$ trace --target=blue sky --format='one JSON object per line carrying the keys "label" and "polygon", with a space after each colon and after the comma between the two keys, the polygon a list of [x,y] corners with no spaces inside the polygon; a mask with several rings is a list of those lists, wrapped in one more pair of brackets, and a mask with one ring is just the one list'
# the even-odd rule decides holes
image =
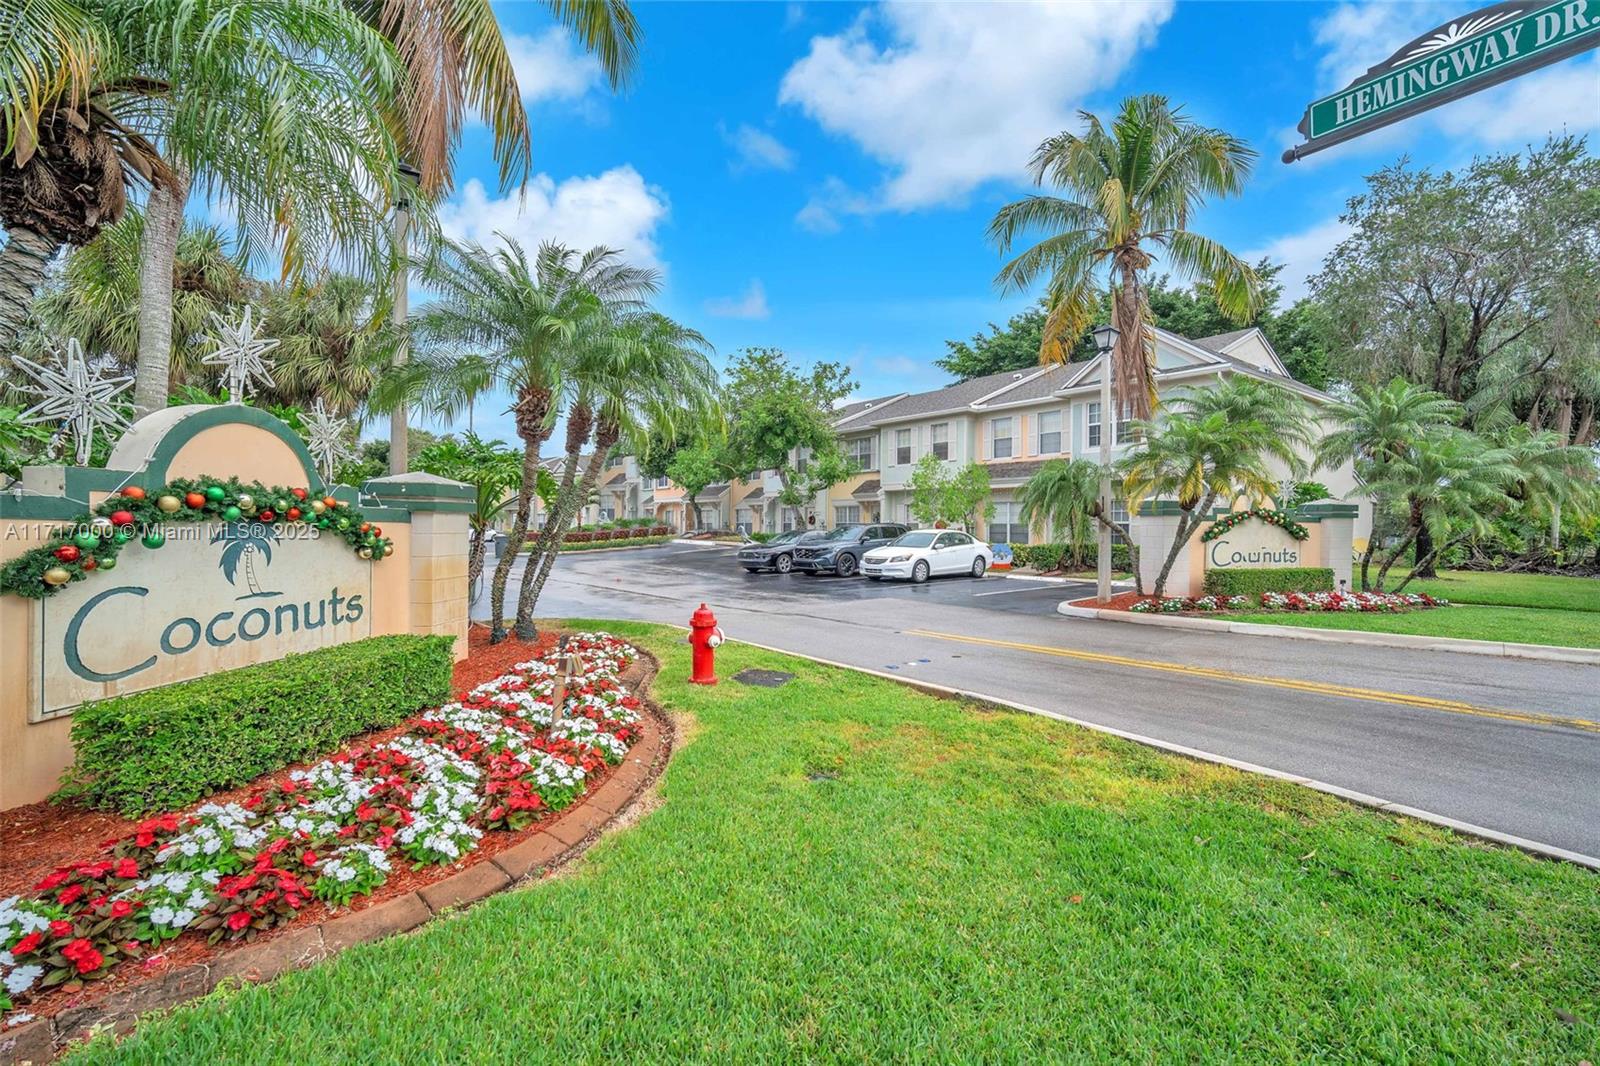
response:
{"label": "blue sky", "polygon": [[[1278,159],[1309,100],[1343,84],[1418,34],[1479,5],[1458,3],[1152,3],[903,5],[824,3],[639,3],[634,7],[644,33],[641,61],[629,89],[615,95],[538,3],[497,3],[533,121],[535,177],[523,192],[499,190],[485,129],[470,128],[457,161],[458,189],[442,214],[447,232],[489,242],[498,228],[531,243],[551,237],[576,246],[608,243],[665,272],[661,309],[709,336],[721,363],[745,345],[777,345],[800,361],[839,360],[852,366],[862,395],[945,384],[933,363],[947,338],[963,338],[1027,305],[1032,296],[1000,295],[991,284],[1000,259],[983,235],[995,208],[1025,190],[1024,163],[1040,139],[1075,124],[1079,107],[1104,114],[1129,93],[1164,92],[1200,121],[1241,135],[1262,154],[1243,197],[1209,205],[1193,225],[1239,252],[1285,260],[1292,293],[1343,233],[1336,217],[1365,174],[1407,153],[1416,163],[1446,168],[1484,151],[1516,149],[1554,129],[1585,133],[1600,125],[1600,57],[1589,53],[1289,166]],[[489,398],[476,411],[477,430],[512,439],[503,398]]]}

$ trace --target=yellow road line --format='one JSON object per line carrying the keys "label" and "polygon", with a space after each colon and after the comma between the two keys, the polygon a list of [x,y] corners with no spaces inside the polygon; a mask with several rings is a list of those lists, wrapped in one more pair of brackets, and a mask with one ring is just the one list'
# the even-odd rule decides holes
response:
{"label": "yellow road line", "polygon": [[1463,702],[1331,683],[1241,673],[1228,670],[1070,649],[923,630],[904,630],[907,635],[930,637],[943,640],[1011,649],[1069,659],[1200,677],[1243,684],[1261,685],[1341,698],[1377,702],[1540,725],[1552,725],[1600,733],[1600,721],[1479,706]]}

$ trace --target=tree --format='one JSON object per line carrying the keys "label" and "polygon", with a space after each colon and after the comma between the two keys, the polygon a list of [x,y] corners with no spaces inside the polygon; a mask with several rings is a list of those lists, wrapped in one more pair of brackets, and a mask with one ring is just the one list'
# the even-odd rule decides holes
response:
{"label": "tree", "polygon": [[1162,597],[1174,563],[1217,504],[1230,505],[1237,499],[1265,500],[1275,498],[1280,486],[1269,465],[1271,457],[1287,464],[1292,474],[1299,474],[1303,462],[1281,438],[1285,426],[1310,421],[1304,401],[1284,388],[1249,378],[1229,377],[1210,389],[1187,390],[1175,399],[1172,410],[1157,422],[1138,422],[1135,431],[1143,440],[1121,463],[1124,493],[1134,514],[1151,498],[1174,499],[1181,512],[1172,544],[1157,575],[1152,595]]}
{"label": "tree", "polygon": [[475,589],[482,573],[487,545],[486,535],[500,515],[513,502],[523,474],[521,455],[499,440],[485,441],[469,431],[460,442],[449,437],[423,447],[416,456],[415,468],[437,475],[473,485],[476,491],[474,509],[468,520],[473,536],[468,557],[468,589]]}
{"label": "tree", "polygon": [[505,640],[504,594],[512,570],[525,545],[542,448],[559,413],[558,392],[578,352],[594,334],[615,329],[616,318],[658,287],[657,273],[628,266],[616,250],[597,246],[582,255],[556,243],[543,244],[532,258],[517,241],[506,238],[504,247],[491,250],[473,243],[445,245],[424,270],[423,279],[439,296],[416,316],[412,327],[418,344],[409,362],[388,372],[373,393],[374,406],[382,411],[402,402],[453,419],[486,390],[497,387],[510,395],[516,432],[523,445],[523,471],[510,533],[510,547],[495,569],[491,588],[492,642]]}
{"label": "tree", "polygon": [[950,470],[947,464],[929,452],[915,466],[907,487],[909,491],[908,510],[920,524],[957,523],[969,531],[975,527],[980,516],[987,520],[995,513],[990,491],[990,481],[987,468],[981,464],[971,463],[956,470]]}
{"label": "tree", "polygon": [[943,509],[969,531],[975,530],[980,517],[985,522],[992,519],[995,509],[991,494],[989,473],[986,465],[972,462],[951,474],[945,488]]}
{"label": "tree", "polygon": [[1133,570],[1138,594],[1143,595],[1142,577],[1130,532],[1125,524],[1116,522],[1101,506],[1100,489],[1101,467],[1088,459],[1052,459],[1044,463],[1019,490],[1016,497],[1022,519],[1030,528],[1049,526],[1069,543],[1074,567],[1082,567],[1084,560],[1083,548],[1092,542],[1092,523],[1104,526],[1130,546],[1133,556]]}
{"label": "tree", "polygon": [[279,402],[307,407],[320,398],[328,410],[344,418],[361,410],[394,348],[396,333],[386,320],[383,306],[373,301],[373,289],[363,280],[350,274],[323,274],[307,284],[283,283],[265,287],[263,333],[279,340],[273,353],[275,386],[270,392]]}
{"label": "tree", "polygon": [[1245,322],[1262,307],[1261,282],[1255,271],[1215,241],[1187,229],[1188,221],[1208,197],[1239,194],[1255,153],[1236,137],[1192,123],[1160,95],[1127,98],[1109,132],[1095,115],[1081,111],[1085,133],[1062,132],[1040,144],[1028,166],[1036,185],[1050,181],[1068,196],[1034,195],[1004,206],[990,223],[989,236],[1007,254],[1031,230],[1048,230],[1044,238],[1008,262],[996,279],[1003,289],[1022,291],[1045,278],[1048,313],[1040,349],[1040,361],[1064,363],[1093,320],[1103,275],[1109,285],[1113,322],[1120,332],[1113,358],[1113,377],[1120,400],[1139,418],[1149,418],[1156,405],[1152,321],[1145,275],[1160,253],[1177,272],[1204,280],[1231,321]]}
{"label": "tree", "polygon": [[816,495],[849,476],[854,470],[833,429],[834,406],[854,390],[848,369],[838,363],[818,363],[806,374],[791,366],[782,350],[770,348],[746,348],[729,369],[722,405],[729,414],[729,427],[724,454],[731,476],[749,479],[761,470],[775,470],[782,486],[777,498],[782,505],[809,510]]}
{"label": "tree", "polygon": [[697,496],[710,485],[724,477],[712,448],[702,442],[678,449],[670,462],[666,476],[682,489],[693,514],[696,530],[704,528]]}
{"label": "tree", "polygon": [[947,352],[944,357],[934,360],[934,364],[961,381],[1007,371],[1030,368],[1038,365],[1046,314],[1042,306],[1034,305],[1012,316],[1003,329],[991,322],[986,333],[974,334],[969,341],[945,341]]}

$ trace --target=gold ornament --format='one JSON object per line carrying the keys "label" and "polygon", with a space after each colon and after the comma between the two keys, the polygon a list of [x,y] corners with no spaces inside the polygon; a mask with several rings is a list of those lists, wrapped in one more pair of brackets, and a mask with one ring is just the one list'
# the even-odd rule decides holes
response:
{"label": "gold ornament", "polygon": [[364,559],[369,559],[373,556],[370,548],[364,546],[358,549],[358,555]]}
{"label": "gold ornament", "polygon": [[336,506],[340,509],[345,509],[349,507],[348,501],[344,500],[336,500]]}
{"label": "gold ornament", "polygon": [[327,508],[325,503],[320,500],[316,500],[311,503],[311,507],[314,513],[319,515],[325,512]]}
{"label": "gold ornament", "polygon": [[45,583],[54,586],[58,586],[66,583],[71,580],[71,573],[64,568],[54,567],[46,570],[42,576]]}
{"label": "gold ornament", "polygon": [[162,512],[170,514],[174,513],[182,507],[182,502],[177,497],[169,495],[164,495],[158,498],[157,505]]}
{"label": "gold ornament", "polygon": [[391,543],[386,543],[383,548],[383,554],[385,557],[393,555],[394,550],[394,545]]}
{"label": "gold ornament", "polygon": [[252,496],[246,494],[242,494],[237,497],[237,505],[243,511],[248,513],[254,509],[255,504]]}

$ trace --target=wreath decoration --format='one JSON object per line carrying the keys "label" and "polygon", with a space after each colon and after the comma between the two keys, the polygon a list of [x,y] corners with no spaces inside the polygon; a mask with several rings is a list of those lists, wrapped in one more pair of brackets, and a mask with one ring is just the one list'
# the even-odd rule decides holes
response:
{"label": "wreath decoration", "polygon": [[1222,536],[1245,521],[1254,518],[1284,530],[1294,539],[1303,541],[1309,538],[1310,532],[1304,525],[1297,522],[1285,511],[1261,507],[1253,507],[1244,511],[1231,512],[1219,519],[1201,535],[1202,542],[1208,542]]}
{"label": "wreath decoration", "polygon": [[158,549],[166,542],[163,528],[174,524],[219,521],[232,524],[256,524],[279,528],[303,525],[341,538],[363,559],[378,560],[393,554],[393,542],[356,509],[330,495],[314,499],[305,487],[272,487],[229,478],[177,479],[154,491],[129,484],[80,517],[66,524],[44,545],[27,552],[0,568],[0,591],[36,599],[45,598],[70,582],[88,579],[93,573],[114,569],[121,549],[136,537],[146,549]]}

